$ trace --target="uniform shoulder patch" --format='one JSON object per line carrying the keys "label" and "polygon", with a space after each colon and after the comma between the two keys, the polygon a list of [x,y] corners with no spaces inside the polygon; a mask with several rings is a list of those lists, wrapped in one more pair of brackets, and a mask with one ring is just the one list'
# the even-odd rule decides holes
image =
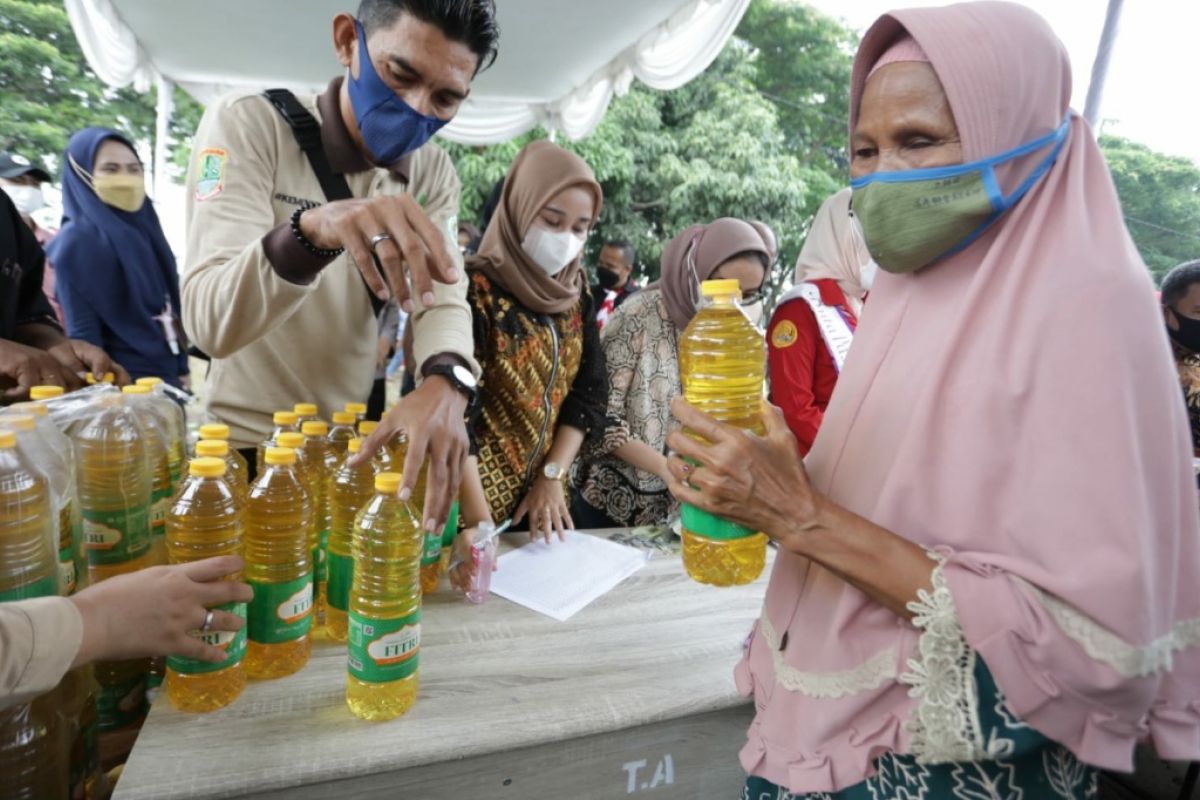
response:
{"label": "uniform shoulder patch", "polygon": [[778,349],[783,349],[791,346],[797,341],[798,333],[796,325],[791,320],[782,320],[775,327],[771,335],[771,345]]}
{"label": "uniform shoulder patch", "polygon": [[216,148],[205,148],[199,152],[197,159],[197,178],[195,196],[196,201],[204,201],[215,197],[220,194],[224,186],[225,170],[228,154],[224,149]]}

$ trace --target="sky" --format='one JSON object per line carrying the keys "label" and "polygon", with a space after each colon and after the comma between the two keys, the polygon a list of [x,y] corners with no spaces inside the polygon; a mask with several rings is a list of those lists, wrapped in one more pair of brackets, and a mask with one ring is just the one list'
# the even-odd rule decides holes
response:
{"label": "sky", "polygon": [[[1195,76],[1200,72],[1196,58],[1200,49],[1200,0],[1125,0],[1100,111],[1101,131],[1137,140],[1160,152],[1187,157],[1200,164],[1200,103],[1196,102]],[[1109,0],[1017,0],[1041,14],[1055,30],[1071,56],[1074,89],[1072,105],[1082,114],[1094,60]],[[861,33],[880,15],[895,8],[944,5],[948,0],[806,0],[810,4],[832,16],[840,18]]]}

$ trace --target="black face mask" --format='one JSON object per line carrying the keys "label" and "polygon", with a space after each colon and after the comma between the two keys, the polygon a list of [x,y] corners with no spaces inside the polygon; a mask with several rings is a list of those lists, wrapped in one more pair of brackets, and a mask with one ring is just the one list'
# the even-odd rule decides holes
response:
{"label": "black face mask", "polygon": [[1168,331],[1171,337],[1182,346],[1195,353],[1200,353],[1200,320],[1190,318],[1173,311],[1174,316],[1179,326],[1178,330],[1171,329],[1168,325]]}
{"label": "black face mask", "polygon": [[597,272],[599,283],[602,287],[608,290],[612,290],[617,288],[621,279],[619,273],[605,267],[597,267]]}

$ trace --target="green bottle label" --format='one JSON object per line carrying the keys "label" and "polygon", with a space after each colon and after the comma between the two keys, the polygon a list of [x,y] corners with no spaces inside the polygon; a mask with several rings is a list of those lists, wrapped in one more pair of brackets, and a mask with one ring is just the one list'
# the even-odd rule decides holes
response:
{"label": "green bottle label", "polygon": [[327,583],[328,575],[327,555],[328,551],[328,541],[330,533],[330,529],[326,529],[320,532],[319,541],[319,546],[313,555],[313,562],[316,573],[316,580],[320,583]]}
{"label": "green bottle label", "polygon": [[685,530],[697,535],[711,539],[727,541],[753,536],[756,532],[744,526],[723,519],[687,504],[681,504],[681,527]]}
{"label": "green bottle label", "polygon": [[438,562],[442,544],[443,534],[440,530],[431,532],[426,532],[425,536],[421,562],[421,566],[427,566]]}
{"label": "green bottle label", "polygon": [[279,583],[267,583],[248,581],[255,593],[248,610],[248,633],[250,640],[260,644],[276,644],[288,642],[298,639],[309,633],[313,619],[313,592],[312,573],[306,573],[297,579]]}
{"label": "green bottle label", "polygon": [[[246,651],[247,631],[245,625],[239,632],[215,631],[202,632],[198,630],[192,631],[190,635],[226,651],[226,657],[222,662],[211,663],[183,657],[169,656],[167,660],[167,666],[178,673],[186,675],[200,674],[218,671],[235,665],[241,662]],[[232,613],[245,619],[247,619],[247,603],[230,603],[214,608]]]}
{"label": "green bottle label", "polygon": [[329,562],[328,579],[326,590],[326,598],[328,606],[343,612],[348,611],[350,591],[353,573],[353,557],[340,555],[329,551],[328,558]]}
{"label": "green bottle label", "polygon": [[150,520],[151,536],[164,536],[166,532],[166,519],[171,505],[172,491],[168,488],[155,491],[152,495]]}
{"label": "green bottle label", "polygon": [[386,683],[410,677],[417,672],[420,643],[420,608],[410,616],[391,619],[377,619],[364,616],[352,610],[349,614],[349,630],[348,659],[349,673],[357,679],[370,683]]}
{"label": "green bottle label", "polygon": [[458,532],[459,522],[459,505],[458,501],[454,501],[451,506],[447,522],[443,531],[441,546],[444,548],[452,546],[454,540]]}
{"label": "green bottle label", "polygon": [[53,574],[42,578],[34,582],[0,592],[0,602],[4,602],[41,597],[59,595],[59,577],[57,569]]}
{"label": "green bottle label", "polygon": [[110,565],[124,563],[143,556],[150,549],[150,512],[149,503],[131,508],[111,511],[103,511],[84,509],[82,513],[82,529],[83,541],[90,565]]}
{"label": "green bottle label", "polygon": [[59,550],[58,557],[58,593],[63,596],[68,596],[75,593],[78,583],[78,578],[74,556],[71,546]]}
{"label": "green bottle label", "polygon": [[97,698],[97,710],[99,718],[99,730],[103,732],[117,730],[136,723],[144,717],[147,711],[146,692],[146,673],[140,672],[126,680],[116,684],[101,687]]}

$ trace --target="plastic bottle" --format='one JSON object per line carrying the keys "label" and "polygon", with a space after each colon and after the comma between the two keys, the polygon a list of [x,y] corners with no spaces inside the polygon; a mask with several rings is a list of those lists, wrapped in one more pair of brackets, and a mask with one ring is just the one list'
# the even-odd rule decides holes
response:
{"label": "plastic bottle", "polygon": [[273,447],[266,450],[264,467],[251,488],[247,509],[244,544],[245,578],[255,592],[248,610],[248,640],[245,667],[250,678],[275,678],[294,673],[306,664],[311,652],[311,630],[313,623],[313,594],[312,565],[309,544],[313,507],[309,494],[298,472],[296,450],[284,447]]}
{"label": "plastic bottle", "polygon": [[314,524],[317,531],[317,545],[312,554],[315,575],[314,594],[314,624],[317,633],[323,633],[325,622],[325,593],[327,578],[327,545],[331,523],[328,486],[330,478],[339,465],[337,456],[328,443],[328,424],[322,421],[309,421],[302,424],[301,429],[305,439],[305,458],[310,477],[310,489],[313,501]]}
{"label": "plastic bottle", "polygon": [[97,704],[100,734],[107,734],[139,728],[148,711],[147,694],[147,678],[149,659],[140,658],[128,660],[111,662],[98,662],[94,668],[96,681],[99,685]]}
{"label": "plastic bottle", "polygon": [[83,544],[87,553],[90,579],[93,583],[114,575],[134,572],[150,564],[150,513],[152,494],[150,446],[144,424],[122,395],[112,394],[96,399],[96,408],[78,430],[74,438],[78,496],[82,516]]}
{"label": "plastic bottle", "polygon": [[366,419],[367,407],[366,403],[347,402],[344,407],[344,411],[354,414],[356,418],[360,423]]}
{"label": "plastic bottle", "polygon": [[[428,594],[437,588],[442,572],[441,553],[444,528],[426,532],[421,567],[421,584],[423,593]],[[409,503],[415,515],[421,520],[424,510],[428,461],[421,465]],[[394,437],[389,446],[392,463],[396,470],[403,470],[407,454],[407,437],[401,434]]]}
{"label": "plastic bottle", "polygon": [[185,441],[186,419],[183,408],[166,393],[164,381],[156,377],[143,377],[136,381],[136,385],[150,387],[153,404],[167,424],[168,437],[168,460],[173,488],[177,487],[182,479],[182,473],[185,456],[184,447]]}
{"label": "plastic bottle", "polygon": [[456,499],[452,504],[448,518],[442,532],[441,543],[441,549],[439,557],[439,576],[446,575],[452,556],[454,541],[459,531],[460,511],[459,503]]}
{"label": "plastic bottle", "polygon": [[196,443],[195,454],[197,458],[207,457],[222,459],[226,464],[226,471],[223,479],[230,485],[241,507],[245,509],[249,491],[249,487],[243,482],[244,473],[239,474],[237,470],[237,462],[235,458],[235,451],[231,451],[227,441],[218,439],[202,439]]}
{"label": "plastic bottle", "polygon": [[327,546],[326,631],[335,641],[346,642],[348,634],[348,610],[353,567],[352,543],[355,520],[358,513],[374,495],[375,467],[370,461],[354,467],[349,464],[349,458],[359,452],[362,439],[354,438],[348,444],[347,456],[335,472],[330,482],[331,530]]}
{"label": "plastic bottle", "polygon": [[339,463],[345,457],[349,440],[358,437],[355,430],[356,416],[348,411],[337,411],[332,416],[333,424],[329,431],[328,438],[330,445],[338,455]]}
{"label": "plastic bottle", "polygon": [[166,516],[174,491],[170,465],[169,423],[151,396],[151,390],[148,386],[131,385],[121,388],[129,404],[141,417],[149,446],[153,481],[150,521],[151,538],[150,563],[157,565],[167,563],[165,538],[166,526]]}
{"label": "plastic bottle", "polygon": [[294,404],[293,411],[297,414],[299,426],[303,426],[304,423],[312,421],[321,421],[318,404],[307,402],[302,402]]}
{"label": "plastic bottle", "polygon": [[[228,448],[229,456],[227,466],[236,483],[238,481],[246,492],[249,488],[249,469],[245,457],[236,449],[231,446]],[[230,438],[230,430],[227,424],[221,423],[208,423],[200,426],[198,432],[200,441],[215,440],[228,442]]]}
{"label": "plastic bottle", "polygon": [[274,429],[268,437],[259,444],[257,450],[257,464],[265,463],[265,448],[272,446],[277,446],[278,435],[288,432],[299,432],[298,416],[294,411],[276,411],[273,416]]}
{"label": "plastic bottle", "polygon": [[68,767],[66,763],[65,737],[60,728],[60,715],[55,707],[53,691],[31,702],[0,709],[0,796],[6,800],[43,800],[47,798],[66,798],[68,790]]}
{"label": "plastic bottle", "polygon": [[347,704],[354,715],[367,720],[387,720],[405,713],[415,701],[418,685],[421,597],[419,580],[421,553],[424,537],[407,504],[399,499],[400,473],[388,472],[375,477],[375,495],[357,516],[353,541],[354,566],[349,613]]}
{"label": "plastic bottle", "polygon": [[[226,468],[224,460],[212,458],[196,458],[189,465],[189,476],[182,485],[167,515],[167,545],[171,564],[186,563],[216,556],[239,554],[242,548],[243,528],[243,513],[229,484],[224,478]],[[243,665],[247,634],[244,628],[236,633],[217,631],[195,631],[191,634],[226,651],[226,660],[214,664],[176,656],[167,658],[166,692],[173,704],[182,711],[207,712],[226,706],[240,695],[245,685],[246,675]],[[247,618],[246,603],[229,603],[217,608]],[[232,580],[241,579],[241,574],[228,577]]]}
{"label": "plastic bottle", "polygon": [[[391,450],[387,447],[381,447],[376,453],[372,460],[377,474],[397,470],[401,468],[404,464],[394,462]],[[377,430],[379,422],[365,420],[359,423],[359,431],[360,437],[365,439]]]}
{"label": "plastic bottle", "polygon": [[499,532],[494,523],[486,522],[479,525],[479,539],[472,543],[470,551],[471,564],[474,574],[470,584],[465,594],[465,599],[472,604],[481,604],[485,602],[489,593],[493,570],[497,555],[497,543],[496,538]]}
{"label": "plastic bottle", "polygon": [[[765,347],[763,337],[737,305],[742,291],[736,280],[709,280],[702,284],[703,305],[680,337],[680,373],[685,398],[695,407],[726,423],[756,432],[762,433],[761,409],[765,374]],[[689,576],[698,582],[720,586],[746,584],[757,578],[765,564],[766,536],[684,504],[682,508],[683,562]]]}

